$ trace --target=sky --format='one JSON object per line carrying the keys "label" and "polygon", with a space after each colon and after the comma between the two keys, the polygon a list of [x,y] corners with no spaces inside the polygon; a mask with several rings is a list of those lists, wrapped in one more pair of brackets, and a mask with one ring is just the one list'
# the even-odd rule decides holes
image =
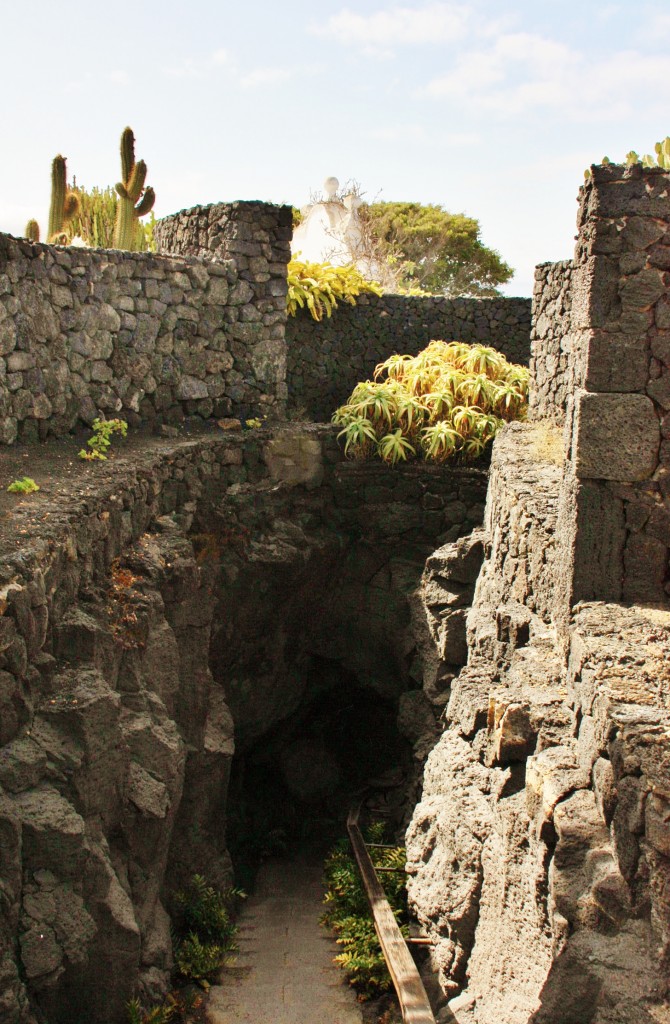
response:
{"label": "sky", "polygon": [[241,0],[140,0],[125,6],[70,0],[65,6],[49,0],[0,0],[3,154],[0,164],[0,230],[20,235],[31,216],[47,225],[51,160],[58,152],[67,157],[68,175],[87,187],[112,185],[120,178],[119,137],[126,124],[136,132],[136,155],[147,162],[158,217],[198,204],[239,199],[258,199],[304,206],[329,175],[359,183],[367,199],[430,202],[479,219],[482,239],[516,269],[514,278],[503,290],[510,295],[531,295],[535,264],[573,256],[577,194],[586,167],[606,155],[620,161],[631,148],[645,154],[670,132],[667,95],[670,78],[670,1],[613,3],[584,0],[495,2],[490,0],[329,3]]}

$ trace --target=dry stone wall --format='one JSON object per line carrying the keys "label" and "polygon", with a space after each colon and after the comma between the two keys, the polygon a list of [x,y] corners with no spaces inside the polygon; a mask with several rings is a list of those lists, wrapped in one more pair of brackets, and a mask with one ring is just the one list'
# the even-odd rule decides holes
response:
{"label": "dry stone wall", "polygon": [[[267,204],[252,203],[208,208],[220,242],[224,238],[231,250],[217,249],[218,259],[205,261],[187,254],[178,257],[36,245],[0,234],[0,444],[66,433],[80,421],[90,423],[97,415],[122,416],[133,426],[141,422],[178,423],[186,416],[217,417],[235,411],[244,417],[282,410],[285,403],[285,268],[289,257],[290,211]],[[176,248],[185,233],[167,225],[157,233]],[[202,207],[192,213],[177,215],[177,223],[200,224]]]}
{"label": "dry stone wall", "polygon": [[361,296],[355,308],[342,303],[331,319],[318,323],[306,314],[287,320],[285,304],[286,273],[292,229],[290,209],[254,201],[196,207],[163,219],[154,229],[160,255],[35,245],[0,234],[0,444],[60,435],[99,416],[125,418],[129,423],[178,424],[186,417],[281,416],[287,403],[316,421],[327,421],[359,380],[369,378],[376,364],[398,350],[415,353],[434,337],[492,344],[516,362],[528,362],[530,301],[525,299],[449,299],[394,296]]}
{"label": "dry stone wall", "polygon": [[571,387],[571,353],[572,349],[571,318],[572,301],[571,284],[574,265],[572,261],[555,262],[536,266],[531,337],[531,372],[534,385],[529,396],[529,418],[534,419],[547,419],[563,424],[566,406]]}
{"label": "dry stone wall", "polygon": [[306,310],[288,319],[286,327],[287,347],[287,377],[290,406],[301,408],[314,420],[328,422],[336,408],[346,400],[356,384],[371,377],[377,364],[395,353],[415,354],[433,339],[456,340],[489,344],[503,352],[513,362],[528,364],[531,300],[520,298],[461,299],[421,297],[361,295],[354,307],[341,303],[330,317],[316,323]]}

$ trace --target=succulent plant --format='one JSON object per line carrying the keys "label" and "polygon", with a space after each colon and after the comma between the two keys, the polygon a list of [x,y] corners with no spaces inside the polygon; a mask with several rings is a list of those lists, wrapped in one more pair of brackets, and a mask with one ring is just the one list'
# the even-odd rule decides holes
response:
{"label": "succulent plant", "polygon": [[52,162],[52,187],[47,240],[52,243],[56,238],[60,242],[65,234],[67,240],[66,224],[77,214],[79,204],[76,194],[67,189],[66,172],[66,159],[59,153]]}
{"label": "succulent plant", "polygon": [[122,133],[120,146],[122,170],[122,181],[116,184],[116,191],[119,197],[114,233],[114,247],[137,252],[139,245],[139,219],[151,211],[155,201],[155,193],[152,187],[145,188],[147,169],[146,163],[142,160],[135,162],[135,144],[134,135],[131,128],[126,127]]}
{"label": "succulent plant", "polygon": [[40,230],[38,222],[34,219],[30,219],[25,228],[24,234],[25,238],[34,243],[40,242]]}

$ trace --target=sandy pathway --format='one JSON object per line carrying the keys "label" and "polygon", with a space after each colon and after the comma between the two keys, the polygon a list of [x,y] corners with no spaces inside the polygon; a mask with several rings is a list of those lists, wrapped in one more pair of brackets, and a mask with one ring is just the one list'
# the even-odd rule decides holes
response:
{"label": "sandy pathway", "polygon": [[343,974],[331,962],[338,948],[318,922],[322,911],[321,862],[312,860],[267,862],[260,870],[255,894],[247,901],[240,915],[238,940],[240,951],[234,966],[223,971],[222,984],[212,987],[208,1004],[209,1024],[361,1024],[363,1018],[353,992],[343,980]]}

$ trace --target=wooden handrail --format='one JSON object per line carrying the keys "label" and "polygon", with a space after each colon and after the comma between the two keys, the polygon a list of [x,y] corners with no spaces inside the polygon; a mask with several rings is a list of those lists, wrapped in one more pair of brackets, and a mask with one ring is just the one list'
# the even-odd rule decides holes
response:
{"label": "wooden handrail", "polygon": [[398,998],[405,1024],[436,1024],[421,978],[379,881],[358,824],[361,806],[359,802],[350,809],[347,821],[347,828],[351,844],[356,858],[372,913],[374,925]]}

